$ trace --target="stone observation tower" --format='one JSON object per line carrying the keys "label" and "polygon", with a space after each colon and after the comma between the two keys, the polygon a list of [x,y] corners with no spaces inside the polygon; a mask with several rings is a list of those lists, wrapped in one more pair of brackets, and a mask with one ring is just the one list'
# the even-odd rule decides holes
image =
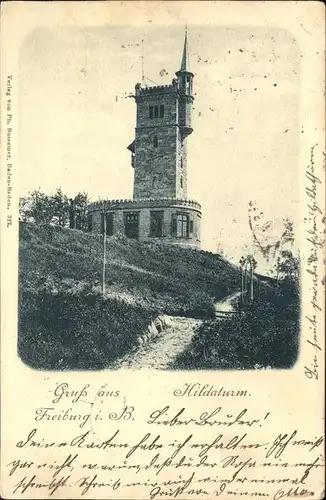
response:
{"label": "stone observation tower", "polygon": [[91,230],[103,232],[105,227],[108,236],[121,233],[141,241],[161,240],[165,242],[200,247],[200,239],[201,205],[195,201],[187,198],[187,137],[193,132],[191,118],[193,102],[193,74],[190,70],[186,32],[180,69],[176,73],[176,77],[170,85],[149,87],[136,83],[134,96],[137,108],[135,139],[128,147],[131,153],[131,163],[134,170],[133,200],[111,200],[90,204],[89,209],[89,219]]}

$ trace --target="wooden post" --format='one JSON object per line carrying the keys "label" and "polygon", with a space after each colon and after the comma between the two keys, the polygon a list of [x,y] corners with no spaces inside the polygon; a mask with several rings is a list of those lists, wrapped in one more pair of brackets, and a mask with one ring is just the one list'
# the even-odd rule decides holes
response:
{"label": "wooden post", "polygon": [[248,278],[247,265],[247,261],[245,264],[244,285],[244,302],[246,306],[248,303]]}
{"label": "wooden post", "polygon": [[245,281],[244,283],[245,277],[245,260],[243,256],[242,256],[239,263],[240,263],[241,271],[241,286],[240,305],[241,309],[242,307],[245,303],[245,291],[244,286],[245,288]]}
{"label": "wooden post", "polygon": [[102,279],[102,296],[104,300],[105,292],[105,287],[106,267],[106,214],[105,205],[103,202],[103,260]]}
{"label": "wooden post", "polygon": [[254,269],[253,262],[251,262],[251,275],[250,292],[250,299],[251,303],[253,302],[254,294],[254,285],[253,283],[254,279],[254,275],[253,271]]}

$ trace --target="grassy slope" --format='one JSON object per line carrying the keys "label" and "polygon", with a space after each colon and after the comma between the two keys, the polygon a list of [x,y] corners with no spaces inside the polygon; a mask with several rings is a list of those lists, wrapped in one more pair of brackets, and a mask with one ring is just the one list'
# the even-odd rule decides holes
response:
{"label": "grassy slope", "polygon": [[22,224],[20,230],[20,352],[23,359],[33,366],[43,368],[73,368],[104,367],[108,360],[120,355],[133,346],[139,333],[144,329],[152,318],[161,313],[205,317],[211,316],[213,300],[218,300],[238,288],[239,276],[236,268],[217,255],[207,252],[160,244],[142,244],[122,237],[107,239],[107,269],[106,278],[107,299],[103,302],[99,296],[102,267],[102,236],[57,227]]}

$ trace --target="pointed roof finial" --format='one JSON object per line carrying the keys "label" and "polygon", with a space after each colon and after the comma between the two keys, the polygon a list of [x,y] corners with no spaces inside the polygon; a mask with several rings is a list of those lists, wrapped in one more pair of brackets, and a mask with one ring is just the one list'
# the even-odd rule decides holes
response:
{"label": "pointed roof finial", "polygon": [[187,23],[185,26],[185,36],[183,52],[181,63],[180,71],[185,72],[190,72],[189,57],[188,51],[187,32]]}

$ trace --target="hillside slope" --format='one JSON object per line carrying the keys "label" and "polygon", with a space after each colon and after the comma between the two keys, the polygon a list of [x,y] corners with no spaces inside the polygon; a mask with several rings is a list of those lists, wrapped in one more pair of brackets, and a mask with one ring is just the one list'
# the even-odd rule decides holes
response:
{"label": "hillside slope", "polygon": [[104,302],[100,296],[102,271],[103,239],[100,235],[51,226],[40,226],[24,223],[20,227],[19,275],[20,294],[19,351],[24,361],[37,368],[61,369],[84,368],[104,368],[109,360],[132,348],[138,335],[155,316],[162,314],[206,318],[213,314],[213,303],[237,289],[239,285],[239,270],[217,254],[158,243],[144,244],[121,237],[107,238],[106,296]]}

